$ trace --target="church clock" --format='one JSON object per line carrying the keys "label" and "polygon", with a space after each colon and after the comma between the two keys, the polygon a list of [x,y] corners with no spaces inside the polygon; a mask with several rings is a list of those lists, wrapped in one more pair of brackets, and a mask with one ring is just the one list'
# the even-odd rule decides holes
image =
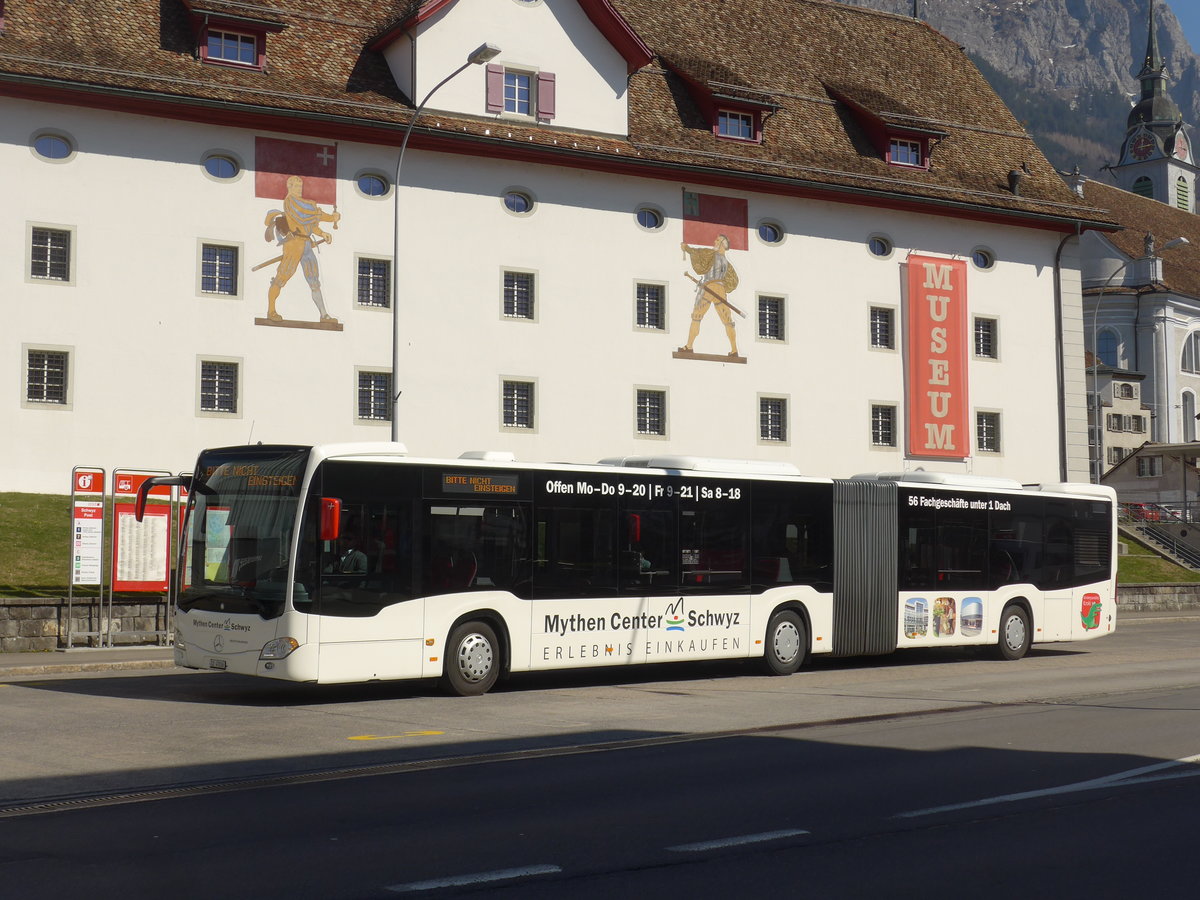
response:
{"label": "church clock", "polygon": [[1130,155],[1135,159],[1140,161],[1148,159],[1153,154],[1155,147],[1155,143],[1152,137],[1147,134],[1143,134],[1134,139],[1130,147]]}

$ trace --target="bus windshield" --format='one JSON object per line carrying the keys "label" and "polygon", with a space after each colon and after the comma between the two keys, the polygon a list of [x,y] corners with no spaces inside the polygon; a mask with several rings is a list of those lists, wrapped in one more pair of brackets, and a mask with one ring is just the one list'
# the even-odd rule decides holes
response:
{"label": "bus windshield", "polygon": [[255,613],[265,618],[279,617],[284,608],[290,544],[298,511],[301,486],[309,449],[286,446],[258,446],[206,451],[199,460],[192,484],[185,535],[178,609]]}

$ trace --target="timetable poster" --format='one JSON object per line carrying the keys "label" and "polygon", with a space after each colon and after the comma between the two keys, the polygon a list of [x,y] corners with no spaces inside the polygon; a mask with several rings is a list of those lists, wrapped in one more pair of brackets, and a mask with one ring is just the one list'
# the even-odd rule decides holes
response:
{"label": "timetable poster", "polygon": [[114,566],[113,589],[119,591],[166,591],[168,586],[169,529],[170,506],[146,506],[142,522],[137,522],[134,504],[117,504],[115,508],[114,533]]}

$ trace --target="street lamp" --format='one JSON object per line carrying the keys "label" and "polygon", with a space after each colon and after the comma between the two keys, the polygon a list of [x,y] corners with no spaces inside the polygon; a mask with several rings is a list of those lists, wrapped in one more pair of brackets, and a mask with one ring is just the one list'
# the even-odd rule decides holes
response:
{"label": "street lamp", "polygon": [[417,106],[407,126],[400,146],[393,185],[394,196],[393,251],[391,278],[392,326],[392,392],[390,408],[391,418],[391,439],[394,443],[399,440],[398,400],[401,392],[398,387],[398,376],[400,365],[399,277],[400,243],[399,237],[400,209],[399,191],[401,170],[407,145],[414,127],[424,108],[434,94],[443,86],[472,65],[481,65],[495,58],[501,51],[494,45],[483,43],[469,55],[464,63],[450,73],[431,89]]}
{"label": "street lamp", "polygon": [[[1097,337],[1098,323],[1098,316],[1104,293],[1112,283],[1115,277],[1123,271],[1132,263],[1154,259],[1156,254],[1152,235],[1146,234],[1145,251],[1144,257],[1127,260],[1112,272],[1101,287],[1097,295],[1092,318],[1092,349],[1094,362],[1092,368],[1092,387],[1094,427],[1094,480],[1096,484],[1100,483],[1102,467],[1102,451],[1101,438],[1103,427],[1098,389],[1098,369],[1100,362]],[[1187,238],[1181,236],[1167,242],[1158,250],[1161,252],[1191,243]]]}

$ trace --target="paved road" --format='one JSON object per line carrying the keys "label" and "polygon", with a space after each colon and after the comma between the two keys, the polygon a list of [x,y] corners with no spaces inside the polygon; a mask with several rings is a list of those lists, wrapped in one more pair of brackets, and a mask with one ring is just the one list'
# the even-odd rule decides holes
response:
{"label": "paved road", "polygon": [[[596,673],[519,679],[503,692],[478,699],[443,698],[425,687],[305,688],[209,674],[141,673],[58,677],[0,685],[6,727],[0,733],[0,883],[19,897],[146,896],[378,897],[477,890],[513,897],[607,897],[660,892],[668,896],[950,896],[969,892],[989,896],[1195,896],[1191,866],[1200,752],[1200,621],[1132,624],[1104,641],[1039,650],[1017,664],[993,662],[963,651],[916,653],[867,662],[825,661],[788,680],[760,677],[737,665],[629,671],[615,684]],[[130,796],[154,785],[161,794]]]}

